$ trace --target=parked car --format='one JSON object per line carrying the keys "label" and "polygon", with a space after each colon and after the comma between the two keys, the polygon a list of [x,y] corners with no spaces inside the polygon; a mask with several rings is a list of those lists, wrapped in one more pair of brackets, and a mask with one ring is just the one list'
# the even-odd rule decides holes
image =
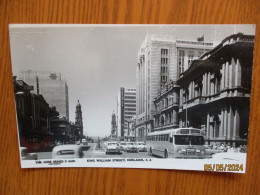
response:
{"label": "parked car", "polygon": [[106,154],[112,153],[116,153],[119,154],[120,152],[120,147],[118,143],[116,142],[108,142],[107,145],[106,150]]}
{"label": "parked car", "polygon": [[215,147],[211,145],[204,145],[205,147],[205,154],[208,155],[212,155],[217,153],[226,152],[226,149],[218,147]]}
{"label": "parked car", "polygon": [[82,146],[78,145],[70,144],[66,145],[60,145],[53,148],[52,153],[52,158],[55,159],[59,159],[76,158],[83,158],[84,154],[83,153]]}
{"label": "parked car", "polygon": [[120,145],[120,150],[122,151],[126,151],[127,147],[127,142],[121,142],[119,143]]}
{"label": "parked car", "polygon": [[136,142],[136,143],[138,147],[139,151],[143,151],[146,152],[147,150],[147,144],[146,146],[145,142]]}
{"label": "parked car", "polygon": [[21,159],[24,160],[37,160],[38,159],[38,155],[35,153],[29,153],[27,148],[26,147],[22,147],[20,148],[21,154]]}
{"label": "parked car", "polygon": [[139,152],[138,145],[137,144],[133,142],[129,142],[128,144],[127,142],[126,152]]}

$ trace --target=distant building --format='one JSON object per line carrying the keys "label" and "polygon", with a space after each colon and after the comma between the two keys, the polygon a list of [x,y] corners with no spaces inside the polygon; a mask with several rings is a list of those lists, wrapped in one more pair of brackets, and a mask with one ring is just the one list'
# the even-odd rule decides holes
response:
{"label": "distant building", "polygon": [[111,124],[111,138],[117,138],[117,124],[116,119],[116,115],[113,111],[112,115]]}
{"label": "distant building", "polygon": [[246,144],[249,124],[249,112],[251,89],[254,40],[254,36],[244,35],[240,33],[229,36],[224,39],[220,44],[210,51],[206,53],[192,63],[188,69],[182,73],[178,83],[181,87],[180,92],[180,100],[179,119],[180,127],[189,126],[204,129],[206,133],[206,140],[210,143],[214,142],[219,143],[225,143],[231,145],[235,145]]}
{"label": "distant building", "polygon": [[76,106],[75,117],[75,121],[76,131],[78,131],[77,135],[78,133],[80,136],[80,142],[83,137],[83,119],[82,115],[81,104],[80,104],[78,99],[78,102]]}
{"label": "distant building", "polygon": [[36,71],[29,70],[25,71],[20,71],[18,77],[22,80],[31,85],[34,87],[34,93],[36,94],[40,94],[43,96],[50,106],[55,106],[58,112],[60,113],[61,117],[65,117],[69,122],[69,108],[68,91],[68,87],[66,81],[62,80],[61,77],[60,73],[47,71]]}
{"label": "distant building", "polygon": [[154,100],[158,95],[158,91],[167,83],[171,81],[178,81],[179,75],[187,69],[192,61],[193,60],[213,48],[213,43],[208,43],[201,41],[193,41],[177,40],[172,36],[158,36],[150,35],[146,36],[139,50],[138,55],[138,63],[136,71],[137,95],[137,104],[136,125],[138,137],[139,140],[145,140],[147,134],[153,130],[154,126],[154,118],[153,116],[155,112]]}
{"label": "distant building", "polygon": [[136,89],[126,89],[122,87],[121,89],[120,87],[120,92],[118,96],[117,103],[117,107],[118,125],[118,135],[119,137],[123,137],[127,135],[128,127],[127,121],[136,115]]}

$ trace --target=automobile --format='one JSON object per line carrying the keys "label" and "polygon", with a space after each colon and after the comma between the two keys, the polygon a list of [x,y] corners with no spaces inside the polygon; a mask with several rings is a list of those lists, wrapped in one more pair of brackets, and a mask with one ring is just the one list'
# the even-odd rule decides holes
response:
{"label": "automobile", "polygon": [[204,145],[205,147],[205,154],[208,155],[212,155],[218,153],[226,152],[226,149],[221,148],[219,147],[215,147],[211,145]]}
{"label": "automobile", "polygon": [[66,145],[60,145],[53,148],[52,153],[52,158],[55,159],[59,159],[76,158],[83,158],[84,154],[83,153],[82,146],[80,145],[73,144],[70,144]]}
{"label": "automobile", "polygon": [[121,152],[122,151],[126,151],[127,147],[127,142],[121,142],[119,143],[120,147]]}
{"label": "automobile", "polygon": [[88,143],[86,139],[82,139],[82,143],[84,147],[85,146],[89,144]]}
{"label": "automobile", "polygon": [[116,153],[119,154],[120,152],[120,147],[118,143],[116,142],[108,142],[107,145],[106,150],[106,154],[112,153]]}
{"label": "automobile", "polygon": [[139,151],[143,151],[146,152],[147,150],[147,144],[146,146],[145,142],[136,142],[136,143],[138,147]]}
{"label": "automobile", "polygon": [[138,145],[137,144],[133,142],[129,142],[128,144],[127,142],[126,151],[127,152],[139,152]]}
{"label": "automobile", "polygon": [[24,160],[37,160],[38,159],[38,155],[35,153],[29,153],[27,148],[26,147],[22,147],[20,148],[21,154],[21,159]]}

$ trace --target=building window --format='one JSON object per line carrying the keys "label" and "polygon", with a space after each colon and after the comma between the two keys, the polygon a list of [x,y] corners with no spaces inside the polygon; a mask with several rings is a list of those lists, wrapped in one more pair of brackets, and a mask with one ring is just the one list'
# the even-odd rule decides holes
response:
{"label": "building window", "polygon": [[178,62],[179,66],[179,76],[183,71],[184,73],[184,52],[185,51],[181,50],[179,52],[179,60],[178,58],[179,64]]}
{"label": "building window", "polygon": [[168,49],[161,49],[161,56],[168,56]]}
{"label": "building window", "polygon": [[188,65],[190,66],[191,63],[194,57],[194,51],[189,51],[188,54]]}

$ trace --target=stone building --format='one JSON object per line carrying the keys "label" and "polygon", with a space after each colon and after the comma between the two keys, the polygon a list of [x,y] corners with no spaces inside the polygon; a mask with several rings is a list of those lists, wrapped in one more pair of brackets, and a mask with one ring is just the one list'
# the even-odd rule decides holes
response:
{"label": "stone building", "polygon": [[214,142],[221,143],[225,143],[231,145],[245,144],[247,141],[247,137],[249,121],[249,112],[251,87],[253,56],[254,40],[254,36],[244,35],[240,33],[229,36],[213,49],[204,54],[198,59],[193,61],[187,70],[182,73],[178,82],[181,87],[180,91],[179,120],[180,127],[189,126],[204,129],[206,134],[206,140],[210,143]]}

